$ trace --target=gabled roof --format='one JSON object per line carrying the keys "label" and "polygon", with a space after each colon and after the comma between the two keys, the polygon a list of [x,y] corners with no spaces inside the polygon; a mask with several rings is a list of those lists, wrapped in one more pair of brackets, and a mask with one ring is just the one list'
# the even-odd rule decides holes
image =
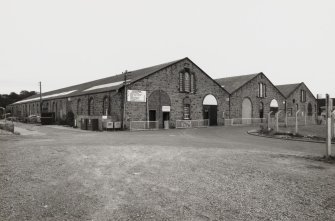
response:
{"label": "gabled roof", "polygon": [[[42,93],[42,99],[57,98],[76,96],[80,95],[110,91],[117,90],[124,86],[124,78],[125,78],[124,74],[120,74],[109,77],[88,82],[48,92]],[[185,59],[181,59],[153,66],[137,70],[127,72],[127,80],[128,84],[132,83],[136,81],[152,74],[158,71],[176,63]],[[37,94],[15,103],[16,104],[39,100],[39,94]]]}
{"label": "gabled roof", "polygon": [[304,82],[300,82],[302,83],[289,84],[281,85],[276,85],[277,89],[287,98],[296,90],[302,85],[304,85],[308,91],[313,97],[315,99],[317,98],[314,95],[306,85]]}
{"label": "gabled roof", "polygon": [[303,83],[296,83],[294,84],[290,84],[280,85],[276,85],[277,89],[287,98]]}
{"label": "gabled roof", "polygon": [[220,85],[230,93],[232,93],[254,78],[261,73],[258,73],[254,74],[244,75],[229,77],[225,78],[215,79]]}

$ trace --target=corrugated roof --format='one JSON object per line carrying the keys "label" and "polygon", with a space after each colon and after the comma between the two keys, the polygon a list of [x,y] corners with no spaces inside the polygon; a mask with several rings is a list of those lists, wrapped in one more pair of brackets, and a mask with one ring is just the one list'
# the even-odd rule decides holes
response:
{"label": "corrugated roof", "polygon": [[215,79],[220,85],[230,93],[234,92],[236,90],[241,87],[248,82],[261,73],[257,73],[255,74],[244,75],[229,77],[225,78]]}
{"label": "corrugated roof", "polygon": [[[60,89],[43,93],[42,94],[42,98],[46,100],[53,98],[60,98],[65,97],[76,96],[86,94],[102,92],[116,90],[123,87],[124,78],[124,74],[120,74],[109,77],[88,82],[72,86],[67,87]],[[127,79],[129,83],[135,82],[136,81],[169,66],[184,59],[181,59],[153,66],[137,70],[127,72]],[[40,95],[38,94],[17,102],[13,104],[23,103],[38,100]]]}
{"label": "corrugated roof", "polygon": [[287,98],[301,83],[296,83],[294,84],[290,84],[280,85],[276,85],[277,89]]}

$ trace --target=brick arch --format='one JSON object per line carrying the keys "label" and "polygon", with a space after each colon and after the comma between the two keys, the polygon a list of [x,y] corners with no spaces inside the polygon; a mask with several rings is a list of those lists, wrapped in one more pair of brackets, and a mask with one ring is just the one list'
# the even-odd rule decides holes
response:
{"label": "brick arch", "polygon": [[248,97],[244,97],[242,103],[242,118],[252,118],[253,107],[251,99]]}
{"label": "brick arch", "polygon": [[148,99],[148,103],[149,109],[161,109],[161,106],[171,106],[171,103],[169,95],[164,91],[162,90],[154,90],[150,95]]}

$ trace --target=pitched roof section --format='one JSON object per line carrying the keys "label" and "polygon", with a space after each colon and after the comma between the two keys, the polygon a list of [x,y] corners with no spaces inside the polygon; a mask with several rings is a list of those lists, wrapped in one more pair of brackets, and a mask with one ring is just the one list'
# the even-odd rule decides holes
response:
{"label": "pitched roof section", "polygon": [[255,74],[243,75],[239,76],[229,77],[225,78],[215,79],[220,85],[230,93],[232,93],[254,78],[261,73],[257,73]]}
{"label": "pitched roof section", "polygon": [[[109,77],[76,85],[48,92],[42,93],[42,99],[55,98],[59,98],[72,96],[76,96],[86,94],[102,92],[116,90],[124,86],[124,74],[120,74]],[[167,67],[185,59],[185,58],[149,67],[137,70],[127,72],[127,82],[132,83],[147,76]],[[23,100],[19,101],[13,104],[37,101],[39,100],[39,93],[38,95],[34,95]]]}
{"label": "pitched roof section", "polygon": [[301,85],[301,83],[298,83],[294,84],[290,84],[280,85],[276,85],[277,89],[287,98]]}

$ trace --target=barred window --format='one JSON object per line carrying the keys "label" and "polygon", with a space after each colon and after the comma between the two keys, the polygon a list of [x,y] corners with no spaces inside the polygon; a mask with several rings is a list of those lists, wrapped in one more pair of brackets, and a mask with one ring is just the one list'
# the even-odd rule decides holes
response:
{"label": "barred window", "polygon": [[262,98],[265,97],[266,97],[266,85],[263,83],[259,83],[258,86],[258,97]]}
{"label": "barred window", "polygon": [[88,105],[88,115],[94,115],[94,100],[92,96],[89,100]]}
{"label": "barred window", "polygon": [[305,90],[301,90],[301,102],[306,102],[306,91]]}
{"label": "barred window", "polygon": [[109,114],[109,99],[106,95],[106,97],[104,97],[103,102],[103,113],[102,114],[106,116],[107,115]]}
{"label": "barred window", "polygon": [[190,85],[191,89],[190,92],[193,93],[195,92],[195,78],[194,74],[191,74],[190,77],[191,84]]}
{"label": "barred window", "polygon": [[190,107],[191,101],[189,97],[185,97],[183,101],[183,119],[189,119],[191,118],[190,113]]}
{"label": "barred window", "polygon": [[81,99],[78,99],[77,104],[77,113],[78,115],[82,114],[82,108]]}
{"label": "barred window", "polygon": [[179,91],[181,92],[194,93],[196,88],[195,81],[195,77],[194,73],[191,73],[187,71],[179,73]]}
{"label": "barred window", "polygon": [[190,105],[188,104],[184,104],[184,119],[190,119]]}
{"label": "barred window", "polygon": [[179,91],[182,92],[184,91],[184,73],[180,73],[179,76]]}
{"label": "barred window", "polygon": [[190,92],[190,79],[189,74],[190,73],[186,72],[184,74],[184,83],[185,81],[184,86],[185,84],[184,91],[186,92]]}

